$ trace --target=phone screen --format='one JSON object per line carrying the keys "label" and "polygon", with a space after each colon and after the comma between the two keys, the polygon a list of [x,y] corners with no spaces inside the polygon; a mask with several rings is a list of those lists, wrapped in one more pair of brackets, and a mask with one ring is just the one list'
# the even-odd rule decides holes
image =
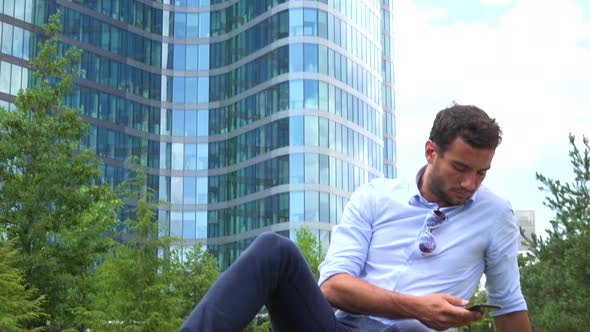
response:
{"label": "phone screen", "polygon": [[497,305],[489,304],[475,304],[466,307],[467,310],[475,311],[479,311],[488,310],[492,311],[496,310],[501,309],[501,307]]}

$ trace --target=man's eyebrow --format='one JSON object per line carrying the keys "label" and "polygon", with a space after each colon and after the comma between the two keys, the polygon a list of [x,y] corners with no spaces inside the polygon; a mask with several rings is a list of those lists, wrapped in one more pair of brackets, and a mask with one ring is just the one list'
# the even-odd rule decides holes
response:
{"label": "man's eyebrow", "polygon": [[[452,163],[456,166],[462,167],[468,169],[473,169],[473,168],[466,164],[462,162],[456,160],[452,160],[451,163]],[[483,169],[477,170],[478,172],[490,170],[488,169],[492,168],[489,166]]]}
{"label": "man's eyebrow", "polygon": [[462,162],[456,160],[452,160],[451,162],[453,165],[468,169],[469,169],[473,168],[468,165]]}

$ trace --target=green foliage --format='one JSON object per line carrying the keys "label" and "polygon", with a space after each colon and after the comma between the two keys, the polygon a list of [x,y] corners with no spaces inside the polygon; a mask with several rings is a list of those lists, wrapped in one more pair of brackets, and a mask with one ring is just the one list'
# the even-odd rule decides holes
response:
{"label": "green foliage", "polygon": [[217,263],[212,255],[204,249],[200,242],[189,248],[182,248],[174,250],[170,253],[165,275],[168,279],[169,284],[174,285],[174,294],[180,298],[180,317],[187,317],[217,278],[219,274]]}
{"label": "green foliage", "polygon": [[481,303],[487,303],[487,292],[484,287],[483,289],[481,287],[477,289],[472,297],[469,301],[469,304],[467,305],[471,305]]}
{"label": "green foliage", "polygon": [[270,330],[270,321],[268,318],[264,321],[259,324],[258,319],[255,317],[243,331],[244,332],[269,332]]}
{"label": "green foliage", "polygon": [[587,137],[583,137],[583,152],[576,147],[575,137],[570,135],[569,139],[572,147],[570,155],[575,177],[572,183],[565,183],[537,174],[537,178],[543,185],[540,189],[548,193],[544,204],[555,212],[555,217],[550,221],[551,226],[545,238],[533,234],[531,238],[525,238],[532,251],[528,255],[519,257],[522,288],[528,303],[530,319],[534,329],[553,331],[581,331],[587,327],[587,318],[590,314],[590,254],[590,209],[590,197],[588,185],[590,180],[590,148]]}
{"label": "green foliage", "polygon": [[150,201],[153,194],[145,185],[145,175],[138,165],[134,163],[135,176],[120,186],[121,193],[127,202],[135,202],[134,213],[137,219],[127,219],[125,223],[131,238],[113,248],[112,252],[97,269],[93,282],[95,289],[88,309],[80,307],[77,312],[81,320],[93,330],[102,331],[174,331],[179,327],[218,276],[217,264],[211,255],[198,244],[191,248],[168,249],[175,244],[175,239],[166,237],[158,237],[158,226],[155,214],[160,202]]}
{"label": "green foliage", "polygon": [[[489,310],[484,310],[484,319],[481,321],[474,322],[470,324],[466,327],[459,329],[462,331],[469,331],[473,332],[478,331],[493,331],[493,319],[490,314]],[[468,306],[475,304],[487,303],[488,300],[487,295],[487,291],[483,288],[479,287],[469,301]]]}
{"label": "green foliage", "polygon": [[[166,238],[158,238],[155,211],[158,207],[158,202],[148,201],[151,197],[148,191],[142,191],[146,176],[138,165],[133,164],[136,176],[125,182],[118,188],[124,200],[136,205],[131,209],[137,219],[128,219],[124,221],[129,239],[114,246],[111,252],[97,268],[93,280],[94,291],[90,298],[89,310],[80,307],[77,314],[91,330],[104,331],[170,331],[178,328],[181,323],[179,312],[180,299],[170,296],[170,286],[163,277],[161,271],[165,261],[162,256],[162,251],[170,245],[171,240]],[[140,197],[146,192],[148,197]]]}
{"label": "green foliage", "polygon": [[98,163],[91,151],[79,149],[80,141],[87,133],[87,126],[76,109],[67,108],[62,102],[72,87],[72,76],[76,74],[75,64],[80,52],[72,47],[62,56],[58,54],[58,33],[61,29],[59,13],[52,16],[44,28],[47,39],[39,45],[38,56],[30,62],[35,84],[33,88],[19,91],[15,101],[16,109],[11,112],[0,108],[0,211],[0,227],[6,231],[7,238],[14,241],[15,248],[19,253],[18,266],[23,270],[26,282],[47,296],[45,309],[52,318],[52,328],[61,329],[76,323],[73,317],[73,308],[84,305],[87,296],[89,272],[95,261],[110,245],[109,239],[104,236],[106,230],[114,227],[120,200],[107,186],[93,185],[101,178]]}
{"label": "green foliage", "polygon": [[17,267],[18,257],[17,259],[18,251],[14,249],[14,241],[4,243],[0,242],[0,331],[10,332],[15,331],[23,331],[29,322],[37,322],[47,317],[42,308],[45,297],[37,295],[37,290],[33,288],[27,287],[22,271]]}
{"label": "green foliage", "polygon": [[296,234],[296,243],[299,249],[303,255],[306,261],[314,275],[315,279],[318,280],[319,278],[319,272],[318,268],[321,263],[325,258],[325,253],[323,250],[322,245],[317,236],[313,234],[308,228],[304,226],[297,229]]}

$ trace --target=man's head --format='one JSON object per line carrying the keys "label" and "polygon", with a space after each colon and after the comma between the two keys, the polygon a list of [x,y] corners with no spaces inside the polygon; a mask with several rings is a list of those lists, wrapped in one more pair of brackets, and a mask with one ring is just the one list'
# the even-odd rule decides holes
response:
{"label": "man's head", "polygon": [[429,139],[426,144],[425,151],[428,166],[422,179],[420,189],[425,198],[442,206],[455,205],[464,203],[479,187],[491,165],[495,150],[501,141],[502,132],[495,120],[491,118],[483,111],[475,106],[455,105],[441,111],[436,116]]}
{"label": "man's head", "polygon": [[444,153],[452,142],[458,137],[463,138],[466,143],[475,148],[482,149],[495,149],[500,144],[502,137],[502,132],[495,119],[491,118],[482,110],[475,106],[454,104],[454,105],[439,112],[435,119],[431,130],[429,139],[435,143],[440,148],[440,153]]}

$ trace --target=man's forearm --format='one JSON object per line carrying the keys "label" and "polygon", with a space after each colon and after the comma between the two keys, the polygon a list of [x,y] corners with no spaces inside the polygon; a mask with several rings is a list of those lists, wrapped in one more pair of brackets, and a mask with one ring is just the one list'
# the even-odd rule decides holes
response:
{"label": "man's forearm", "polygon": [[527,311],[518,311],[494,317],[495,332],[530,332],[531,330],[530,324]]}
{"label": "man's forearm", "polygon": [[334,307],[350,313],[377,316],[389,318],[415,318],[412,307],[417,305],[417,297],[401,294],[386,290],[356,278],[347,274],[342,273],[332,276],[321,285],[321,289],[330,304]]}
{"label": "man's forearm", "polygon": [[419,320],[423,324],[433,329],[441,330],[465,325],[474,321],[483,319],[481,313],[467,310],[461,307],[467,304],[466,300],[457,298],[450,295],[441,293],[424,296],[417,296],[402,294],[387,290],[365,282],[347,274],[342,273],[332,276],[322,284],[321,289],[330,304],[337,308],[350,313],[368,315],[394,319],[399,318],[411,318]]}

